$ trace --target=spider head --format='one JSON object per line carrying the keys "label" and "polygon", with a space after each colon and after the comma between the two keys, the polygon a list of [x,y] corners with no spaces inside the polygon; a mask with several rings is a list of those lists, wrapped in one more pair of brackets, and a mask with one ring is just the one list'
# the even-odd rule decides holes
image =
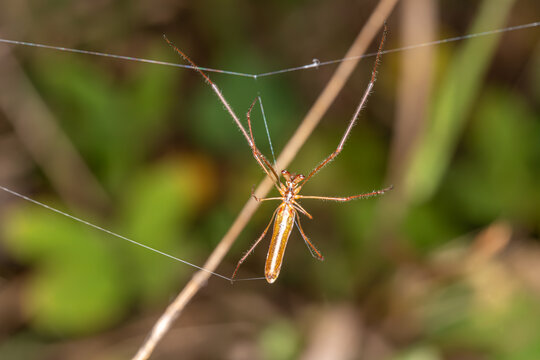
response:
{"label": "spider head", "polygon": [[297,187],[300,182],[304,180],[305,176],[301,174],[292,174],[290,173],[286,170],[282,170],[281,174],[284,178],[286,182],[286,187],[290,189],[298,188]]}

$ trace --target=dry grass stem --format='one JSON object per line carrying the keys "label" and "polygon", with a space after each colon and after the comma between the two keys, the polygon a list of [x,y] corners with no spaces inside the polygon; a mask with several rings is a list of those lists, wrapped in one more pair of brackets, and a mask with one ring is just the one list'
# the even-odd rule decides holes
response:
{"label": "dry grass stem", "polygon": [[[411,157],[424,133],[428,120],[428,110],[432,95],[435,57],[436,52],[434,47],[426,47],[413,51],[406,51],[400,54],[401,59],[395,122],[388,163],[386,183],[394,185],[396,189],[378,201],[377,220],[385,238],[390,238],[408,209],[409,203],[403,185],[405,175],[410,165]],[[401,5],[401,26],[399,30],[400,43],[404,46],[413,43],[427,43],[435,40],[438,25],[437,14],[437,4],[429,0],[404,0]]]}

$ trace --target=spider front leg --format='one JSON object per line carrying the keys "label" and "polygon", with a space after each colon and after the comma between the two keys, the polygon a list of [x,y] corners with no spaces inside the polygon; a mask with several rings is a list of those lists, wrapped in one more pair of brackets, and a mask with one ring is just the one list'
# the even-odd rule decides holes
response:
{"label": "spider front leg", "polygon": [[250,129],[250,134],[247,133],[239,118],[225,98],[218,86],[213,82],[211,80],[190,58],[179,49],[164,35],[164,39],[171,47],[174,50],[200,74],[210,86],[236,124],[247,141],[251,149],[256,160],[266,173],[273,181],[275,186],[279,191],[279,177],[274,169],[265,157],[258,149],[255,144],[254,138],[251,129],[250,114],[255,102],[255,100],[251,106],[248,113],[248,121]]}
{"label": "spider front leg", "polygon": [[371,79],[362,97],[360,102],[355,111],[343,136],[335,151],[331,154],[306,176],[301,185],[303,186],[308,181],[325,166],[340,154],[349,135],[359,116],[374,86],[376,80],[377,68],[379,63],[387,33],[387,27],[385,23],[383,34],[372,71]]}

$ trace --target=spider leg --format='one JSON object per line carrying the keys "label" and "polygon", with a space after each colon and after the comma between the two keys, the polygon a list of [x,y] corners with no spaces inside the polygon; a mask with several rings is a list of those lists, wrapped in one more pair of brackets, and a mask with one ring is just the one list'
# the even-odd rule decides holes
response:
{"label": "spider leg", "polygon": [[294,208],[299,211],[303,214],[305,215],[310,219],[314,218],[299,204],[300,203],[294,202],[293,205]]}
{"label": "spider leg", "polygon": [[376,79],[377,69],[385,40],[387,32],[387,27],[385,23],[382,39],[380,43],[372,73],[371,79],[351,120],[336,150],[331,154],[314,169],[313,169],[305,179],[302,184],[304,184],[312,177],[317,173],[327,164],[335,158],[341,152],[353,126],[354,126],[358,118],[360,113],[366,102],[374,86]]}
{"label": "spider leg", "polygon": [[242,257],[237,264],[236,268],[235,269],[231,278],[231,282],[234,282],[234,280],[241,264],[245,261],[248,256],[253,252],[256,247],[265,236],[269,228],[273,221],[277,211],[280,208],[278,207],[274,212],[269,223],[263,232],[260,236],[251,247]]}
{"label": "spider leg", "polygon": [[310,252],[313,257],[320,261],[321,261],[325,260],[323,256],[319,251],[310,241],[305,234],[301,226],[299,219],[299,217],[296,218],[296,223],[299,230]]}
{"label": "spider leg", "polygon": [[281,200],[282,202],[283,198],[282,197],[278,197],[262,198],[257,197],[254,193],[254,189],[252,186],[251,192],[251,196],[258,202],[266,201],[271,200]]}
{"label": "spider leg", "polygon": [[[266,173],[273,181],[276,188],[280,188],[276,184],[279,183],[279,177],[268,161],[257,148],[253,139],[253,136],[250,137],[234,111],[223,95],[221,91],[215,83],[211,81],[209,77],[185,54],[179,49],[164,35],[164,39],[171,47],[175,51],[198,72],[202,75],[205,80],[210,86],[235,122],[238,127],[247,141],[251,149],[256,160]],[[269,168],[265,167],[264,163],[266,163]],[[248,114],[248,120],[249,118],[249,112]],[[251,111],[252,105],[250,111]]]}
{"label": "spider leg", "polygon": [[348,197],[336,197],[314,196],[309,196],[297,195],[297,198],[310,199],[315,199],[333,201],[345,202],[361,198],[366,198],[378,195],[384,194],[384,193],[393,189],[393,186],[390,186],[384,189],[362,194],[350,196]]}
{"label": "spider leg", "polygon": [[283,198],[279,197],[266,198],[262,198],[255,196],[254,192],[253,194],[253,188],[251,191],[251,197],[256,200],[254,201],[261,202],[271,200],[283,200]]}
{"label": "spider leg", "polygon": [[280,197],[276,197],[264,198],[255,197],[257,196],[253,195],[251,196],[258,202],[260,202],[272,200],[284,200]]}

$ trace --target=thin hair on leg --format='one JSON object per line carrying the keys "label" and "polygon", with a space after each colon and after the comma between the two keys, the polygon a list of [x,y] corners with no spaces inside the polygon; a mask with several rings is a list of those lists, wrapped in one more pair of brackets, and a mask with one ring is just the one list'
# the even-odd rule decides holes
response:
{"label": "thin hair on leg", "polygon": [[393,185],[381,190],[377,190],[372,192],[356,195],[345,197],[337,197],[315,196],[311,196],[297,195],[297,198],[306,199],[314,199],[331,201],[335,201],[344,202],[362,198],[367,198],[379,195],[381,195],[393,189]]}
{"label": "thin hair on leg", "polygon": [[[193,66],[194,70],[201,74],[207,83],[209,84],[224,106],[229,114],[233,119],[247,141],[251,149],[256,160],[266,173],[273,181],[277,189],[276,178],[279,182],[279,178],[273,168],[269,165],[270,170],[264,166],[264,162],[269,163],[260,152],[255,145],[254,140],[250,137],[234,111],[223,95],[219,88],[189,57],[178,48],[163,34],[164,39],[174,51],[180,55],[184,60]],[[261,155],[265,159],[261,161]]]}
{"label": "thin hair on leg", "polygon": [[369,96],[376,80],[377,69],[380,62],[380,58],[383,48],[384,43],[386,39],[387,31],[387,27],[385,22],[383,33],[374,65],[372,72],[372,76],[370,82],[367,87],[357,108],[338,146],[335,151],[319,164],[316,168],[312,170],[302,183],[303,185],[312,177],[317,173],[327,164],[335,158],[342,151],[344,144],[349,136],[352,128],[355,124],[357,120],[362,109],[366,103]]}

